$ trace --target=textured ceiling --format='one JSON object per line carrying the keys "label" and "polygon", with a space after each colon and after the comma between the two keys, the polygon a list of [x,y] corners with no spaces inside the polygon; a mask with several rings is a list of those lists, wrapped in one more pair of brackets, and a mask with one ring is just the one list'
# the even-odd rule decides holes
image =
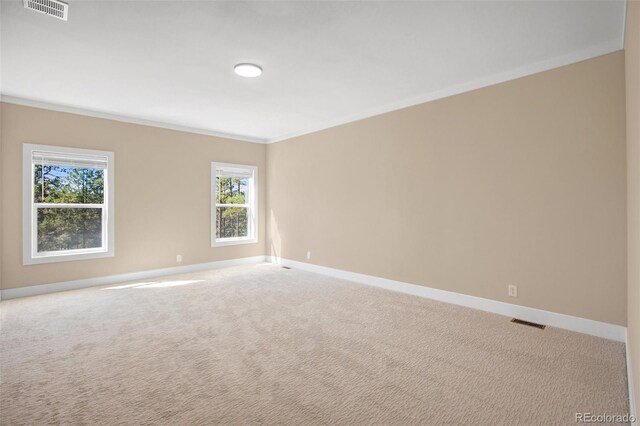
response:
{"label": "textured ceiling", "polygon": [[[326,1],[306,2],[70,1],[68,23],[23,9],[22,0],[2,1],[1,12],[1,88],[4,100],[50,104],[172,126],[257,141],[274,141],[582,60],[623,48],[624,1],[412,2],[332,2]],[[248,80],[234,75],[232,68],[238,62],[256,62],[265,69],[262,77]]]}

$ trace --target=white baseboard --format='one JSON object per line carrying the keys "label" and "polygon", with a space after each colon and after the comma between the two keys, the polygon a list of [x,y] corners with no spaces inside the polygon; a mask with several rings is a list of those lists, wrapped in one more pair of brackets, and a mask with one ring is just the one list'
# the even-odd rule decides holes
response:
{"label": "white baseboard", "polygon": [[239,265],[258,263],[266,261],[338,278],[400,292],[512,317],[613,340],[622,342],[626,341],[626,327],[513,304],[412,284],[368,275],[270,256],[255,256],[250,257],[143,271],[47,284],[0,290],[0,298],[3,300],[104,285],[167,275],[201,271]]}
{"label": "white baseboard", "polygon": [[0,300],[4,300],[124,282],[161,276],[201,271],[241,265],[261,263],[265,261],[337,278],[408,294],[481,310],[502,315],[514,317],[555,327],[617,341],[625,342],[630,406],[630,415],[636,416],[636,411],[634,395],[633,370],[628,341],[628,332],[626,327],[542,310],[423,286],[327,267],[270,256],[255,256],[250,257],[158,269],[62,282],[0,290]]}
{"label": "white baseboard", "polygon": [[635,390],[633,378],[633,371],[632,359],[629,347],[629,341],[628,330],[627,330],[625,342],[626,342],[626,359],[627,371],[628,387],[629,399],[630,415],[634,417],[636,421],[631,423],[632,425],[636,425],[640,424],[637,416],[638,412],[636,411],[635,402]]}
{"label": "white baseboard", "polygon": [[267,260],[277,264],[316,273],[386,289],[436,300],[498,314],[511,317],[515,317],[525,320],[621,342],[626,342],[626,327],[568,315],[473,296],[397,281],[353,272],[270,256],[267,256]]}
{"label": "white baseboard", "polygon": [[260,263],[265,262],[265,256],[250,257],[219,261],[150,270],[106,276],[54,283],[7,289],[0,290],[0,300],[4,300],[77,289],[111,284],[162,276],[216,269],[232,266]]}

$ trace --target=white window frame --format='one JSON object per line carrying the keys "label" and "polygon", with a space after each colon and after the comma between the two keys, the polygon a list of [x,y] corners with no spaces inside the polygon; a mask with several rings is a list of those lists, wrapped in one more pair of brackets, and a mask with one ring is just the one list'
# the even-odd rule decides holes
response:
{"label": "white window frame", "polygon": [[[24,143],[23,148],[23,264],[27,265],[108,257],[114,256],[115,231],[114,212],[114,152],[44,145],[28,144]],[[35,203],[33,191],[34,187],[34,164],[32,157],[34,151],[41,151],[49,153],[71,154],[77,156],[106,157],[107,165],[104,171],[104,204],[98,204]],[[37,252],[37,207],[74,208],[102,208],[102,247],[97,248],[69,250],[50,252]]]}
{"label": "white window frame", "polygon": [[[258,171],[256,166],[216,162],[211,162],[211,246],[216,247],[233,245],[258,243]],[[234,169],[242,169],[250,172],[252,175],[251,179],[252,183],[249,188],[249,196],[246,204],[217,204],[216,199],[216,190],[217,192],[216,178],[218,175],[218,170],[224,170],[225,168]],[[242,207],[247,208],[248,222],[247,226],[248,230],[246,237],[239,237],[217,238],[216,231],[216,221],[217,207]]]}

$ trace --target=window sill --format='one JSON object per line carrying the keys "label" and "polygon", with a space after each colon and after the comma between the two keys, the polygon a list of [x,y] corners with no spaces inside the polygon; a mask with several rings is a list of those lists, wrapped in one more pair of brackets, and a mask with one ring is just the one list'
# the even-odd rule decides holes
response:
{"label": "window sill", "polygon": [[114,251],[102,251],[98,252],[78,253],[58,254],[36,257],[26,256],[23,260],[23,265],[30,265],[46,263],[53,263],[69,261],[74,261],[85,260],[108,257],[114,257]]}
{"label": "window sill", "polygon": [[212,247],[217,247],[237,245],[257,243],[258,242],[257,238],[227,238],[225,239],[217,239],[212,242]]}

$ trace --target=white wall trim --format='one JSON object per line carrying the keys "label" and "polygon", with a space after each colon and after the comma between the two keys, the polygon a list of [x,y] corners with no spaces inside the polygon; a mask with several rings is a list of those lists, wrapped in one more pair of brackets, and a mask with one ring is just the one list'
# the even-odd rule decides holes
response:
{"label": "white wall trim", "polygon": [[[269,262],[337,278],[408,294],[507,316],[514,317],[555,327],[621,342],[627,342],[627,328],[623,326],[512,304],[393,280],[307,263],[269,256],[248,257],[143,271],[23,287],[0,290],[0,300],[5,300],[104,285],[161,276],[201,271],[241,265]],[[627,348],[627,362],[629,375],[630,397],[632,392],[630,355]]]}
{"label": "white wall trim", "polygon": [[626,336],[626,327],[568,315],[477,297],[388,279],[291,260],[268,256],[268,261],[285,266],[368,285],[471,308],[506,316],[514,317],[533,322],[621,342],[625,342]]}
{"label": "white wall trim", "polygon": [[135,272],[91,278],[62,282],[23,287],[0,290],[1,300],[5,300],[51,293],[85,288],[118,283],[155,277],[201,271],[241,265],[256,264],[265,262],[265,256],[249,257],[203,263]]}
{"label": "white wall trim", "polygon": [[625,340],[626,352],[626,356],[627,376],[628,384],[629,404],[630,410],[629,414],[634,417],[636,421],[631,423],[633,425],[638,425],[639,423],[637,415],[637,407],[635,407],[635,390],[633,378],[633,371],[632,359],[630,350],[629,345],[629,341],[628,328],[627,330]]}
{"label": "white wall trim", "polygon": [[162,122],[131,116],[127,116],[70,106],[51,103],[8,95],[3,93],[0,97],[1,102],[18,105],[61,112],[74,114],[116,121],[184,132],[204,135],[247,142],[263,144],[268,142],[267,139],[235,134],[190,127],[167,122]]}

